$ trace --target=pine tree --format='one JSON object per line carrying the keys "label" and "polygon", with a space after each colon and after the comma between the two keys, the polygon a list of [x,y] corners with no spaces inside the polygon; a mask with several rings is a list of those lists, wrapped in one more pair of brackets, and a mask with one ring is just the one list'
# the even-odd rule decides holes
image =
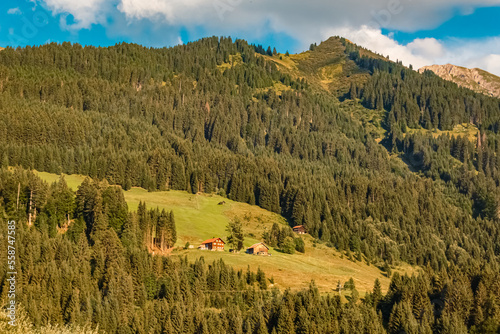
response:
{"label": "pine tree", "polygon": [[176,228],[175,219],[173,211],[170,211],[168,220],[168,224],[167,229],[169,237],[168,240],[168,246],[169,248],[174,247],[174,246],[177,241],[177,235]]}
{"label": "pine tree", "polygon": [[256,277],[256,279],[259,284],[259,288],[262,290],[266,290],[267,288],[267,284],[266,277],[264,271],[263,272],[259,266]]}
{"label": "pine tree", "polygon": [[290,334],[295,333],[295,328],[292,317],[291,312],[292,311],[288,309],[287,303],[283,303],[280,307],[278,313],[278,317],[276,327],[276,333],[279,334]]}
{"label": "pine tree", "polygon": [[235,220],[230,221],[226,228],[226,232],[230,235],[227,236],[227,243],[231,245],[232,249],[239,251],[243,248],[244,236],[242,228],[242,224],[240,220],[239,219],[235,219]]}
{"label": "pine tree", "polygon": [[375,281],[372,295],[373,301],[373,305],[376,309],[378,305],[378,303],[382,300],[383,294],[382,296],[381,284],[378,278]]}

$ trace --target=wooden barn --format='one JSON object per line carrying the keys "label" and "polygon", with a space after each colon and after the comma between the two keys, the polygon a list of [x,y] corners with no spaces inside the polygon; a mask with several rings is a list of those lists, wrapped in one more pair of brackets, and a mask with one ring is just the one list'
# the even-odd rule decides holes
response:
{"label": "wooden barn", "polygon": [[293,226],[293,231],[298,234],[306,234],[306,231],[304,226],[303,225]]}
{"label": "wooden barn", "polygon": [[204,241],[199,248],[199,249],[204,250],[223,251],[225,242],[220,238],[213,238]]}
{"label": "wooden barn", "polygon": [[248,248],[247,247],[246,253],[250,254],[259,255],[269,255],[268,250],[269,252],[269,247],[264,244],[265,243],[260,242],[260,243],[255,244]]}

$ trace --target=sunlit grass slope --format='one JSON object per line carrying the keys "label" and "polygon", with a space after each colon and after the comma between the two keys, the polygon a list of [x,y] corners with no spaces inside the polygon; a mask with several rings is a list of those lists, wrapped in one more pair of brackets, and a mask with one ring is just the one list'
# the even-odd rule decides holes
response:
{"label": "sunlit grass slope", "polygon": [[[232,254],[227,251],[221,252],[202,251],[195,249],[182,250],[182,246],[188,242],[196,247],[205,239],[216,237],[226,238],[225,228],[231,219],[239,219],[243,224],[245,236],[245,246],[261,241],[263,232],[271,227],[274,223],[287,224],[282,216],[248,204],[236,202],[216,195],[202,194],[193,194],[182,191],[149,192],[141,188],[134,188],[123,192],[130,211],[136,211],[140,201],[146,202],[148,208],[158,208],[174,211],[178,235],[177,248],[171,256],[187,256],[191,261],[203,255],[208,263],[221,258],[228,264],[236,268],[246,270],[248,266],[255,271],[260,267],[266,272],[267,277],[273,277],[277,287],[282,288],[300,289],[307,287],[311,280],[314,280],[322,292],[333,292],[339,280],[343,283],[352,277],[358,290],[363,293],[372,289],[376,278],[380,279],[383,289],[387,289],[390,281],[377,267],[361,262],[351,261],[333,249],[314,241],[312,237],[307,235],[303,236],[306,242],[306,253],[285,254],[271,248],[271,256],[266,257],[249,255],[244,253]],[[77,175],[63,175],[69,187],[76,191],[85,177]],[[53,182],[59,179],[59,175],[41,172],[36,173],[47,182]],[[409,266],[402,266],[397,271],[412,273],[415,269]],[[220,201],[226,204],[219,205]]]}

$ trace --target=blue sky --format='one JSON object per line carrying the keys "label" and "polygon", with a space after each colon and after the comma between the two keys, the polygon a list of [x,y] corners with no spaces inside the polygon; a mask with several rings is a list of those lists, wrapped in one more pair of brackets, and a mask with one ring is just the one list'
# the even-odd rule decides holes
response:
{"label": "blue sky", "polygon": [[471,67],[481,67],[500,76],[500,25],[496,22],[500,15],[500,0],[419,0],[345,0],[329,1],[311,0],[307,2],[294,0],[78,0],[17,0],[0,2],[0,46],[19,46],[68,41],[85,45],[112,45],[122,41],[138,43],[153,47],[170,46],[195,40],[205,36],[221,35],[244,38],[253,43],[276,46],[279,51],[302,52],[310,43],[322,41],[332,35],[341,35],[372,50],[418,67],[438,63],[450,63]]}
{"label": "blue sky", "polygon": [[401,43],[408,43],[417,38],[431,37],[444,40],[456,38],[465,39],[484,39],[484,38],[500,36],[500,26],[499,22],[500,16],[500,7],[477,8],[471,15],[463,15],[458,9],[452,18],[444,22],[439,26],[432,29],[427,29],[410,32],[398,31],[392,31],[389,29],[382,29],[385,34],[393,32],[396,40]]}

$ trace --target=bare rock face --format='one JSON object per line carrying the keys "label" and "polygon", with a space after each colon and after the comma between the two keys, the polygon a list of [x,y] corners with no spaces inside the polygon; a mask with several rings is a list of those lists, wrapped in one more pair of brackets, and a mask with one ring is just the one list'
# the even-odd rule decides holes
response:
{"label": "bare rock face", "polygon": [[421,74],[426,70],[430,70],[443,79],[454,82],[458,85],[489,96],[500,98],[500,78],[488,72],[477,68],[471,69],[449,64],[444,65],[435,65],[423,67],[418,70]]}

